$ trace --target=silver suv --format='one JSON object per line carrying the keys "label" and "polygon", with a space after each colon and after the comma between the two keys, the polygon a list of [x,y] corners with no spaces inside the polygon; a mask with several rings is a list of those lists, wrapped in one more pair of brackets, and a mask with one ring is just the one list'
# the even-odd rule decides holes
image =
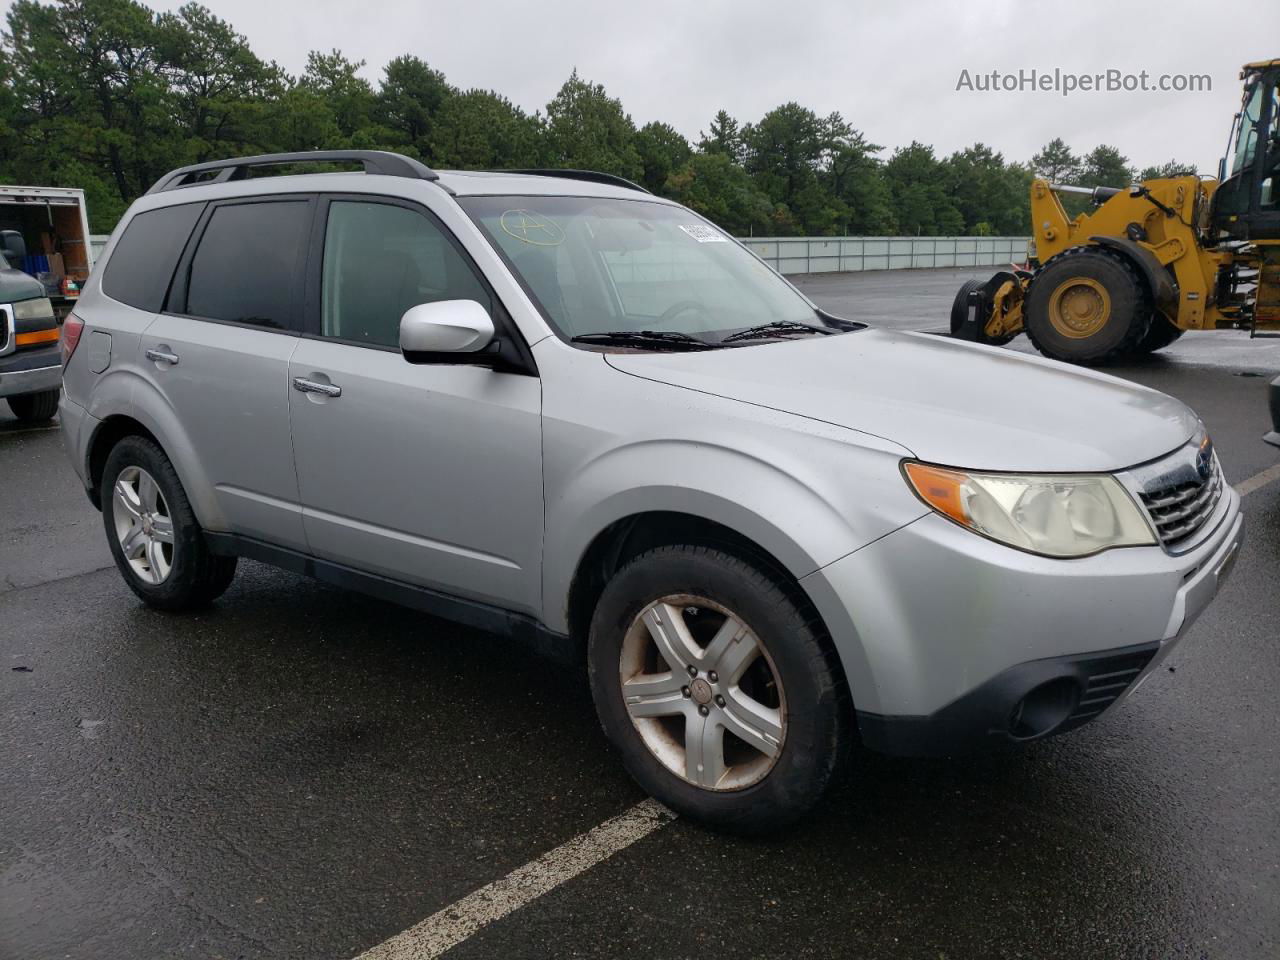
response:
{"label": "silver suv", "polygon": [[[933,336],[887,332],[825,314],[742,246],[693,212],[610,176],[576,171],[438,172],[393,153],[332,152],[237,159],[179,169],[161,179],[123,218],[64,332],[63,434],[126,582],[149,605],[174,610],[207,604],[229,587],[239,556],[275,564],[485,629],[563,643],[584,657],[601,723],[637,782],[677,811],[733,830],[767,829],[814,805],[853,742],[899,754],[936,754],[1047,737],[1094,719],[1133,691],[1212,598],[1242,543],[1241,509],[1197,417],[1176,399],[1090,371]],[[343,164],[354,171],[262,175],[299,162]]]}

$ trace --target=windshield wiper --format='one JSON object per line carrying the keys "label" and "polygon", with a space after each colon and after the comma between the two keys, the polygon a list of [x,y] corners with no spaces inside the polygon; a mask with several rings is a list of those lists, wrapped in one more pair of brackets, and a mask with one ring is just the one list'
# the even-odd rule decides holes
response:
{"label": "windshield wiper", "polygon": [[833,329],[790,320],[777,320],[740,330],[722,339],[721,344],[762,337],[783,337],[790,331],[801,331],[826,334],[836,333]]}
{"label": "windshield wiper", "polygon": [[698,350],[713,349],[715,345],[679,331],[628,331],[622,330],[587,333],[571,337],[572,342],[592,344],[646,347],[652,348],[657,347],[679,350]]}

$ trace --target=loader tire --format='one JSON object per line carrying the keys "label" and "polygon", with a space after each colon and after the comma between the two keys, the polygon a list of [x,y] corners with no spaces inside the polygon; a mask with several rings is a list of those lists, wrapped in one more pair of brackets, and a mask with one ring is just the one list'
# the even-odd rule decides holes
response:
{"label": "loader tire", "polygon": [[1150,354],[1171,344],[1182,336],[1185,331],[1175,326],[1163,316],[1153,315],[1146,335],[1135,345],[1132,354],[1136,356]]}
{"label": "loader tire", "polygon": [[1096,245],[1071,248],[1048,261],[1032,280],[1025,312],[1025,330],[1036,349],[1049,358],[1076,364],[1102,365],[1134,353],[1150,329],[1152,318],[1152,298],[1143,278],[1125,256]]}
{"label": "loader tire", "polygon": [[950,316],[950,331],[953,338],[961,336],[968,318],[969,310],[969,296],[971,292],[980,288],[984,285],[984,281],[976,279],[971,279],[964,282],[958,291],[954,300]]}
{"label": "loader tire", "polygon": [[[1014,274],[1002,272],[985,281],[976,279],[967,280],[960,288],[954,300],[950,316],[950,329],[952,337],[990,345],[1002,346],[1011,341],[1016,335],[989,336],[984,328],[994,308],[993,295],[1005,281],[1015,279]],[[979,291],[981,295],[978,321],[974,324],[968,324],[969,306],[969,297],[972,291]]]}

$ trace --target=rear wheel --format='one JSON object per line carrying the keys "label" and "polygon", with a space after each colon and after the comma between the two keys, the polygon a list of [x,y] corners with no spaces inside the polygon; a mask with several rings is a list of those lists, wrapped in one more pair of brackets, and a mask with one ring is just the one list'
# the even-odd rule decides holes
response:
{"label": "rear wheel", "polygon": [[[953,337],[991,345],[1004,345],[1011,341],[1015,335],[988,336],[985,329],[994,309],[994,297],[1004,283],[1018,280],[1013,273],[999,272],[987,281],[972,279],[962,284],[954,300],[950,316],[950,330]],[[973,324],[969,323],[970,308],[969,301],[970,295],[976,290],[979,296],[977,319]]]}
{"label": "rear wheel", "polygon": [[589,641],[589,665],[593,695],[605,732],[620,751],[627,770],[649,793],[684,815],[724,829],[752,832],[775,828],[800,817],[820,799],[848,742],[850,710],[840,669],[814,617],[806,613],[778,579],[736,557],[706,546],[661,547],[632,560],[605,588],[593,618]]}
{"label": "rear wheel", "polygon": [[59,398],[59,389],[8,397],[7,402],[14,416],[20,420],[30,422],[42,422],[50,420],[56,415]]}
{"label": "rear wheel", "polygon": [[101,490],[102,515],[111,553],[126,583],[147,604],[164,610],[183,610],[203,607],[222,594],[234,579],[237,558],[212,555],[174,468],[168,458],[152,440],[132,435],[119,442],[110,452],[104,468]]}
{"label": "rear wheel", "polygon": [[1025,325],[1029,338],[1041,353],[1056,360],[1082,364],[1106,363],[1133,352],[1149,331],[1152,317],[1151,299],[1144,280],[1125,257],[1098,246],[1075,247],[1050,260],[1034,277],[1027,301]]}

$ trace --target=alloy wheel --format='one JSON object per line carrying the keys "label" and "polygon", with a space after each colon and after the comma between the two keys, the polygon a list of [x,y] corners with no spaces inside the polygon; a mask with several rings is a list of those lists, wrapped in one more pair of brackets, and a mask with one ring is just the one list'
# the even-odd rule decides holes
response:
{"label": "alloy wheel", "polygon": [[134,573],[145,583],[157,585],[165,581],[172,569],[175,547],[173,523],[168,506],[153,477],[139,466],[128,466],[121,471],[113,488],[112,513],[115,530],[124,558]]}
{"label": "alloy wheel", "polygon": [[715,601],[692,595],[670,595],[650,603],[637,615],[624,636],[619,663],[622,694],[626,710],[647,748],[668,770],[699,788],[721,791],[746,788],[765,778],[780,755],[785,737],[785,699],[779,675],[763,644],[742,618]]}

